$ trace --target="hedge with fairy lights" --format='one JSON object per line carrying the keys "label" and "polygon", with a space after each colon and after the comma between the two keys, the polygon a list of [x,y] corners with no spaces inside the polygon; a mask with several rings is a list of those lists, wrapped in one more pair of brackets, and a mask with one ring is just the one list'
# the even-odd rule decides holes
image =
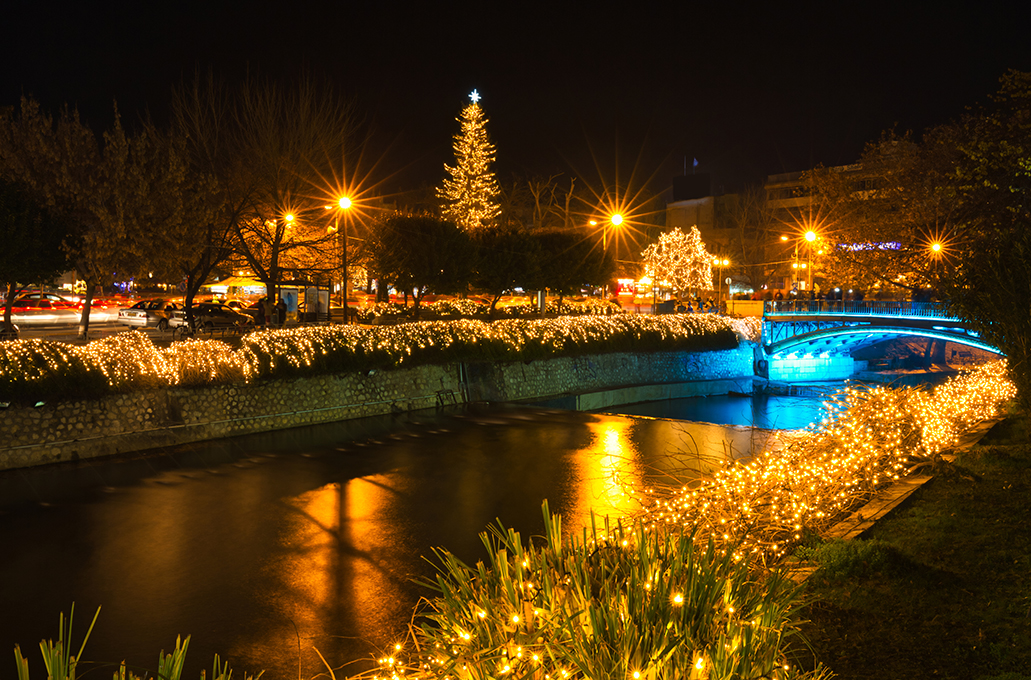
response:
{"label": "hedge with fairy lights", "polygon": [[25,340],[0,343],[0,399],[9,400],[94,396],[105,393],[178,386],[189,387],[336,372],[447,363],[457,361],[525,361],[555,357],[623,351],[710,351],[736,347],[738,340],[731,322],[715,315],[673,315],[657,317],[624,314],[612,316],[574,317],[538,320],[512,319],[489,323],[471,320],[412,323],[389,327],[323,326],[259,331],[243,337],[239,350],[214,340],[193,340],[158,349],[143,333],[127,331],[80,347],[42,340]]}

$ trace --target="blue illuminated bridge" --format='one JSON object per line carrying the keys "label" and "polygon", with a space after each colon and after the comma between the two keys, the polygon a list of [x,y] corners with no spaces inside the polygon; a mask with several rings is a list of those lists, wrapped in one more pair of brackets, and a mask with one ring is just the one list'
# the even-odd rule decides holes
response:
{"label": "blue illuminated bridge", "polygon": [[950,342],[999,354],[998,349],[980,340],[975,332],[967,329],[963,321],[950,314],[943,304],[891,301],[767,301],[764,305],[762,336],[764,358],[758,361],[757,373],[774,380],[833,380],[845,378],[862,368],[852,358],[852,353],[861,348],[890,339],[909,336],[928,339],[928,356],[934,347],[943,364],[945,343]]}

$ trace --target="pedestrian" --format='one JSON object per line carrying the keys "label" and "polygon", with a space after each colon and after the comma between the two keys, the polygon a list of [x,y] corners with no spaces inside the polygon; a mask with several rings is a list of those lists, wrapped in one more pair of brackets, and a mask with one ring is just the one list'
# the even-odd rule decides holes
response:
{"label": "pedestrian", "polygon": [[272,305],[267,296],[263,296],[259,301],[256,320],[259,326],[266,327],[271,323],[272,314],[273,310]]}
{"label": "pedestrian", "polygon": [[281,329],[285,324],[287,309],[284,300],[280,297],[275,306],[275,322]]}

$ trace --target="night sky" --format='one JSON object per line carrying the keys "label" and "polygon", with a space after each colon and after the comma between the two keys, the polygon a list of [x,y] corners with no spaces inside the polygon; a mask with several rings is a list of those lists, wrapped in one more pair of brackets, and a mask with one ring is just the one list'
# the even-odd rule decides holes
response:
{"label": "night sky", "polygon": [[170,88],[200,67],[233,82],[248,70],[279,79],[292,79],[305,70],[336,85],[356,103],[372,132],[373,146],[392,191],[439,183],[466,96],[474,87],[482,94],[501,176],[569,173],[597,183],[599,173],[611,184],[618,164],[621,183],[648,181],[659,191],[698,158],[698,171],[710,173],[716,193],[761,181],[767,174],[854,162],[865,144],[889,128],[920,130],[959,115],[965,106],[986,100],[1007,67],[1031,71],[1031,46],[1024,21],[998,3],[878,3],[864,2],[779,3],[679,2],[675,6],[638,3],[337,3],[274,2],[229,3],[54,3],[7,0],[0,15],[5,28],[0,46],[0,106],[31,93],[49,108],[70,102],[96,127],[108,125],[114,98],[127,120],[148,111],[160,122],[166,117]]}

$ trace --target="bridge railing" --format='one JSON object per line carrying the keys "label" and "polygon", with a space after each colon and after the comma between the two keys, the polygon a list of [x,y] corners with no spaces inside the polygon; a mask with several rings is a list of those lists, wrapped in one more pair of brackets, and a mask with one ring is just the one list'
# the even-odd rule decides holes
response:
{"label": "bridge railing", "polygon": [[764,315],[795,315],[802,316],[825,315],[839,315],[908,317],[953,320],[957,320],[955,316],[951,315],[943,303],[896,301],[841,301],[819,300],[784,300],[782,301],[765,301],[764,306]]}

